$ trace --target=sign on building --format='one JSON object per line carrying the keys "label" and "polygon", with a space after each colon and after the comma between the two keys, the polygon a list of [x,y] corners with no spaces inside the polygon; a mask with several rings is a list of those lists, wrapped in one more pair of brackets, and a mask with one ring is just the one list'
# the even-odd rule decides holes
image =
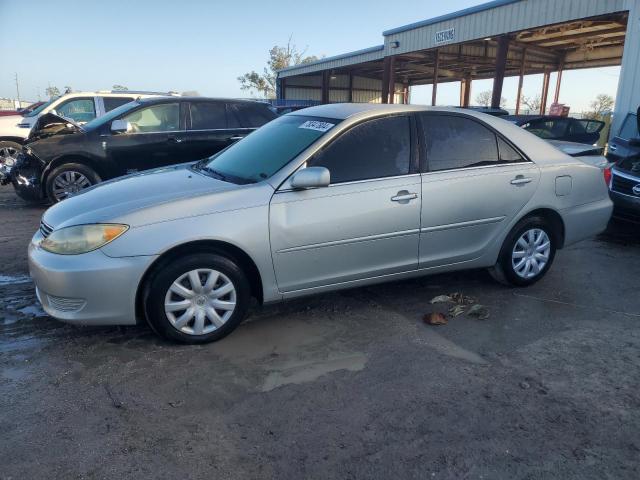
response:
{"label": "sign on building", "polygon": [[455,40],[455,28],[453,27],[448,29],[436,32],[435,35],[435,44],[449,43]]}

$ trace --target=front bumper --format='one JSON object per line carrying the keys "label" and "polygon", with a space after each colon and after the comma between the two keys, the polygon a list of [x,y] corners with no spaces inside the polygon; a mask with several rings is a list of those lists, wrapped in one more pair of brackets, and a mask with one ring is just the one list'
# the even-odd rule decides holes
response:
{"label": "front bumper", "polygon": [[129,325],[136,324],[136,296],[139,284],[144,273],[157,256],[143,256],[116,258],[109,257],[99,250],[79,255],[59,255],[42,250],[38,245],[38,233],[28,249],[29,272],[36,286],[38,297],[45,311],[54,318],[69,323],[87,325]]}
{"label": "front bumper", "polygon": [[640,196],[633,196],[624,194],[614,191],[610,191],[610,197],[614,204],[613,216],[620,219],[638,223],[640,223]]}
{"label": "front bumper", "polygon": [[19,154],[15,164],[11,170],[9,178],[13,185],[16,192],[21,198],[31,201],[38,201],[44,198],[43,187],[40,180],[43,169],[43,165],[38,158],[33,155],[28,155],[24,152]]}

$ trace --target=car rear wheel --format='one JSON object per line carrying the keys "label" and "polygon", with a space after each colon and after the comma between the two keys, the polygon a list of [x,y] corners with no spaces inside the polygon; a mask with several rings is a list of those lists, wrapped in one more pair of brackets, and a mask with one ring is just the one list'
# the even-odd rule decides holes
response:
{"label": "car rear wheel", "polygon": [[244,273],[234,261],[224,256],[216,254],[199,253],[178,258],[163,266],[151,278],[145,301],[145,311],[147,319],[154,331],[167,339],[190,344],[205,343],[218,340],[229,334],[239,325],[246,315],[250,301],[250,285]]}
{"label": "car rear wheel", "polygon": [[73,163],[68,163],[55,168],[48,176],[46,182],[46,194],[49,200],[53,203],[59,202],[80,191],[99,183],[101,179],[97,173],[89,167],[81,164]]}
{"label": "car rear wheel", "polygon": [[514,227],[505,240],[497,263],[490,271],[494,278],[504,284],[515,286],[526,286],[531,285],[541,279],[549,269],[554,259],[556,250],[557,236],[547,221],[542,217],[535,216],[523,219]]}
{"label": "car rear wheel", "polygon": [[19,143],[11,141],[0,141],[0,165],[6,165],[7,167],[11,167],[14,165],[18,155],[23,147]]}

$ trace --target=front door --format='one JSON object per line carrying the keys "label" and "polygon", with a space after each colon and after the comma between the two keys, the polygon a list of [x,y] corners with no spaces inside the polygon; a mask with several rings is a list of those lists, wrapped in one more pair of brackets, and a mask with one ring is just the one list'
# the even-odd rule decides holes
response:
{"label": "front door", "polygon": [[539,171],[536,165],[529,161],[511,144],[478,121],[463,115],[450,115],[433,113],[420,114],[421,124],[422,204],[419,260],[420,268],[425,268],[473,260],[480,256],[531,198],[539,181]]}
{"label": "front door", "polygon": [[105,139],[105,148],[119,174],[135,172],[182,162],[182,146],[185,140],[184,120],[180,114],[180,102],[156,104],[141,108],[125,115],[121,119],[130,123],[130,131],[121,133],[110,133]]}
{"label": "front door", "polygon": [[270,210],[270,230],[272,254],[279,289],[284,292],[316,287],[412,270],[417,267],[421,193],[420,188],[420,176],[412,166],[411,120],[407,115],[371,120],[353,127],[332,142],[307,162],[307,166],[324,166],[331,172],[331,183],[329,187],[303,190],[290,190],[287,181],[273,197]]}

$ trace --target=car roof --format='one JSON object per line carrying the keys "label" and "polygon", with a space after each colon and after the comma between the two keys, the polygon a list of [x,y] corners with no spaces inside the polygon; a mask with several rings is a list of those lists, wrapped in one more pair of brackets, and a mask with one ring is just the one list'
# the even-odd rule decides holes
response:
{"label": "car roof", "polygon": [[151,103],[155,102],[159,103],[179,100],[182,101],[214,102],[238,103],[269,106],[268,103],[258,101],[241,99],[229,98],[208,97],[194,96],[182,96],[178,97],[168,96],[157,96],[155,97],[147,97],[136,99],[141,103]]}
{"label": "car roof", "polygon": [[[467,109],[461,109],[457,107],[435,107],[423,105],[391,104],[347,103],[337,103],[309,107],[285,114],[292,116],[313,116],[343,120],[348,118],[357,117],[365,118],[378,116],[386,114],[418,112],[422,111],[439,112],[446,112],[459,115],[462,114],[479,118],[485,119],[492,116],[475,110]],[[506,118],[503,116],[494,118]]]}

